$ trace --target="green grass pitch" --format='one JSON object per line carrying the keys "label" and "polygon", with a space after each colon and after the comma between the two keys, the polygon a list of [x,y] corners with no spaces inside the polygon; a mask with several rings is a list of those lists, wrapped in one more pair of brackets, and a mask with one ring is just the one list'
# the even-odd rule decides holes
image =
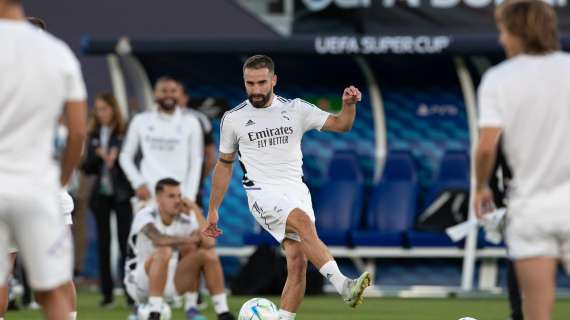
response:
{"label": "green grass pitch", "polygon": [[[302,320],[373,320],[456,320],[462,317],[468,316],[481,320],[507,320],[508,307],[506,299],[467,299],[463,298],[441,299],[408,299],[386,298],[373,298],[365,299],[364,304],[355,309],[351,309],[345,305],[339,297],[332,295],[307,297],[298,313],[297,319]],[[95,293],[81,292],[79,298],[78,319],[83,320],[118,319],[125,320],[130,312],[121,304],[124,300],[117,296],[117,306],[112,309],[102,309],[98,307],[99,296]],[[570,320],[570,300],[558,300],[553,320]],[[6,320],[42,319],[39,311],[11,311],[6,315]],[[240,306],[251,297],[233,296],[230,299],[230,308],[237,314]],[[184,315],[181,310],[174,310],[173,319],[185,319]],[[210,306],[206,312],[208,319],[216,319]],[[267,297],[274,302],[278,304],[279,297]]]}

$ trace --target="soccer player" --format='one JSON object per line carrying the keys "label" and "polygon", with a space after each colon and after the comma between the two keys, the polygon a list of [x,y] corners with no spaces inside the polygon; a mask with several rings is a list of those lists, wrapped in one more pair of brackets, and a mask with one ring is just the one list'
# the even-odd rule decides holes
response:
{"label": "soccer player", "polygon": [[[33,289],[47,319],[67,319],[73,310],[65,288],[72,278],[72,255],[69,229],[64,225],[64,218],[59,208],[59,192],[62,186],[66,185],[73,170],[78,163],[85,134],[86,94],[79,63],[69,48],[59,40],[45,32],[40,32],[26,21],[20,0],[0,0],[0,62],[0,120],[0,281],[3,286],[11,268],[8,257],[8,245],[14,241],[22,258]],[[54,133],[58,118],[62,111],[68,127],[68,138],[60,165],[54,156]]]}
{"label": "soccer player", "polygon": [[188,319],[200,320],[205,319],[194,306],[196,305],[198,284],[195,277],[200,272],[204,272],[219,320],[234,320],[234,316],[229,313],[226,296],[222,269],[220,261],[214,250],[215,243],[213,239],[201,235],[200,228],[205,226],[205,219],[200,209],[187,199],[182,199],[180,183],[169,177],[157,182],[155,190],[156,198],[156,206],[148,206],[135,215],[129,238],[129,244],[134,255],[125,265],[125,284],[130,295],[139,303],[148,302],[151,313],[149,319],[159,319],[164,298],[169,299],[181,294],[193,292],[185,298],[195,301],[187,301],[186,314]]}
{"label": "soccer player", "polygon": [[[149,111],[136,115],[131,122],[119,157],[119,162],[132,186],[139,201],[147,203],[151,200],[156,182],[163,178],[171,177],[181,182],[182,196],[196,202],[202,169],[203,153],[203,136],[200,124],[196,117],[177,108],[178,102],[178,85],[175,79],[164,77],[157,80],[154,92],[155,100],[158,105],[158,111]],[[135,165],[135,158],[139,149],[142,154],[140,169]],[[141,207],[132,209],[135,213]]]}
{"label": "soccer player", "polygon": [[550,5],[540,0],[507,0],[497,8],[495,16],[500,34],[500,43],[504,48],[508,59],[485,73],[479,88],[480,136],[475,156],[476,174],[475,208],[479,218],[493,207],[493,196],[488,184],[496,155],[498,139],[502,137],[504,151],[513,172],[508,199],[508,222],[506,230],[506,240],[510,257],[514,262],[517,276],[522,293],[524,318],[531,320],[550,320],[555,298],[555,276],[558,260],[570,271],[570,155],[570,127],[568,123],[570,119],[570,55],[561,52],[556,14]]}
{"label": "soccer player", "polygon": [[326,246],[317,235],[309,190],[302,180],[302,164],[301,141],[304,132],[313,129],[337,132],[345,132],[350,130],[354,121],[356,104],[361,100],[361,92],[353,86],[347,87],[342,94],[343,107],[339,115],[332,115],[300,99],[289,100],[274,94],[274,88],[277,82],[272,59],[263,55],[256,55],[247,59],[243,67],[244,81],[248,99],[223,115],[221,126],[220,157],[214,170],[208,217],[208,225],[204,232],[208,236],[217,237],[222,233],[218,226],[218,211],[232,175],[232,164],[237,153],[244,172],[243,185],[248,197],[248,203],[252,214],[260,225],[282,244],[286,254],[288,276],[281,299],[280,319],[294,319],[305,293],[307,258],[330,281],[349,306],[354,307],[362,302],[364,290],[371,282],[370,274],[366,272],[353,281],[342,274]]}

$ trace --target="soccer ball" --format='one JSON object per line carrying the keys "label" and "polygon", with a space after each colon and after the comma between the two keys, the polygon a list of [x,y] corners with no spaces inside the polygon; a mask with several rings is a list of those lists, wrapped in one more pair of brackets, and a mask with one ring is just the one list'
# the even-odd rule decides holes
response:
{"label": "soccer ball", "polygon": [[263,298],[253,298],[244,303],[239,312],[238,320],[278,320],[278,309],[274,303],[267,299]]}
{"label": "soccer ball", "polygon": [[477,320],[477,319],[469,317],[465,317],[458,319],[459,320]]}
{"label": "soccer ball", "polygon": [[[137,307],[137,311],[138,319],[141,320],[147,320],[149,316],[150,312],[150,306],[147,304],[142,304]],[[160,320],[170,320],[172,315],[171,309],[169,305],[167,303],[163,303],[160,312],[161,316]]]}

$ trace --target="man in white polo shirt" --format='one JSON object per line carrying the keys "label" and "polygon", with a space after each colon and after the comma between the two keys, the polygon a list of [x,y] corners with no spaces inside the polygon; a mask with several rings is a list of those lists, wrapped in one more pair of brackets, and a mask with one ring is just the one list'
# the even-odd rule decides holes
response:
{"label": "man in white polo shirt", "polygon": [[[85,134],[86,94],[79,63],[71,51],[64,43],[47,33],[40,31],[26,21],[20,0],[0,0],[0,102],[0,284],[4,285],[11,268],[7,253],[9,244],[14,241],[22,258],[32,287],[47,319],[68,319],[72,307],[66,297],[65,286],[72,278],[72,257],[70,233],[59,207],[59,193],[62,186],[67,184],[73,169],[78,163]],[[55,158],[54,135],[58,118],[63,111],[68,129],[68,137],[61,163]]]}
{"label": "man in white polo shirt", "polygon": [[[158,110],[154,111],[149,111],[136,115],[131,122],[119,158],[120,164],[133,188],[139,201],[147,202],[153,197],[153,193],[156,182],[169,176],[181,182],[182,196],[195,202],[198,190],[202,168],[203,154],[203,136],[201,126],[196,117],[177,108],[178,84],[173,78],[164,77],[157,80],[154,92]],[[142,155],[139,169],[135,163],[135,158],[139,149]],[[141,208],[133,208],[135,212]]]}
{"label": "man in white polo shirt", "polygon": [[476,153],[476,167],[477,183],[475,208],[479,216],[492,209],[492,195],[488,183],[496,155],[499,136],[503,139],[503,150],[513,172],[508,199],[508,218],[506,237],[509,254],[514,263],[523,298],[524,318],[531,320],[550,320],[555,298],[555,273],[559,260],[570,272],[570,89],[570,55],[561,52],[556,15],[551,6],[540,0],[507,0],[496,11],[497,24],[500,31],[500,41],[508,57],[506,61],[490,69],[484,76],[479,89],[480,125],[480,138]]}

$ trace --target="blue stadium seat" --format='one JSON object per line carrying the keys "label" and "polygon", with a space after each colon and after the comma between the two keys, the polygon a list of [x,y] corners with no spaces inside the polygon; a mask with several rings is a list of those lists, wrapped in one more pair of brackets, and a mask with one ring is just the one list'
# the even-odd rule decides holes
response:
{"label": "blue stadium seat", "polygon": [[408,152],[396,151],[388,155],[384,168],[382,179],[373,188],[366,212],[367,229],[351,231],[351,238],[354,246],[405,246],[403,232],[412,227],[416,213],[418,192],[419,188],[416,168],[413,158]]}
{"label": "blue stadium seat", "polygon": [[[447,151],[441,160],[436,178],[431,188],[427,191],[423,207],[426,208],[443,192],[449,190],[464,190],[468,192],[470,187],[470,170],[469,157],[466,151]],[[411,230],[406,233],[409,244],[413,247],[445,247],[462,246],[464,242],[455,243],[444,233],[417,231]]]}
{"label": "blue stadium seat", "polygon": [[350,230],[356,229],[360,222],[361,211],[363,204],[364,189],[363,184],[364,178],[359,166],[357,157],[353,152],[347,151],[340,151],[335,154],[329,165],[325,184],[321,187],[315,198],[314,207],[317,228],[319,236],[327,245],[336,246],[346,246],[350,245],[348,234]]}

